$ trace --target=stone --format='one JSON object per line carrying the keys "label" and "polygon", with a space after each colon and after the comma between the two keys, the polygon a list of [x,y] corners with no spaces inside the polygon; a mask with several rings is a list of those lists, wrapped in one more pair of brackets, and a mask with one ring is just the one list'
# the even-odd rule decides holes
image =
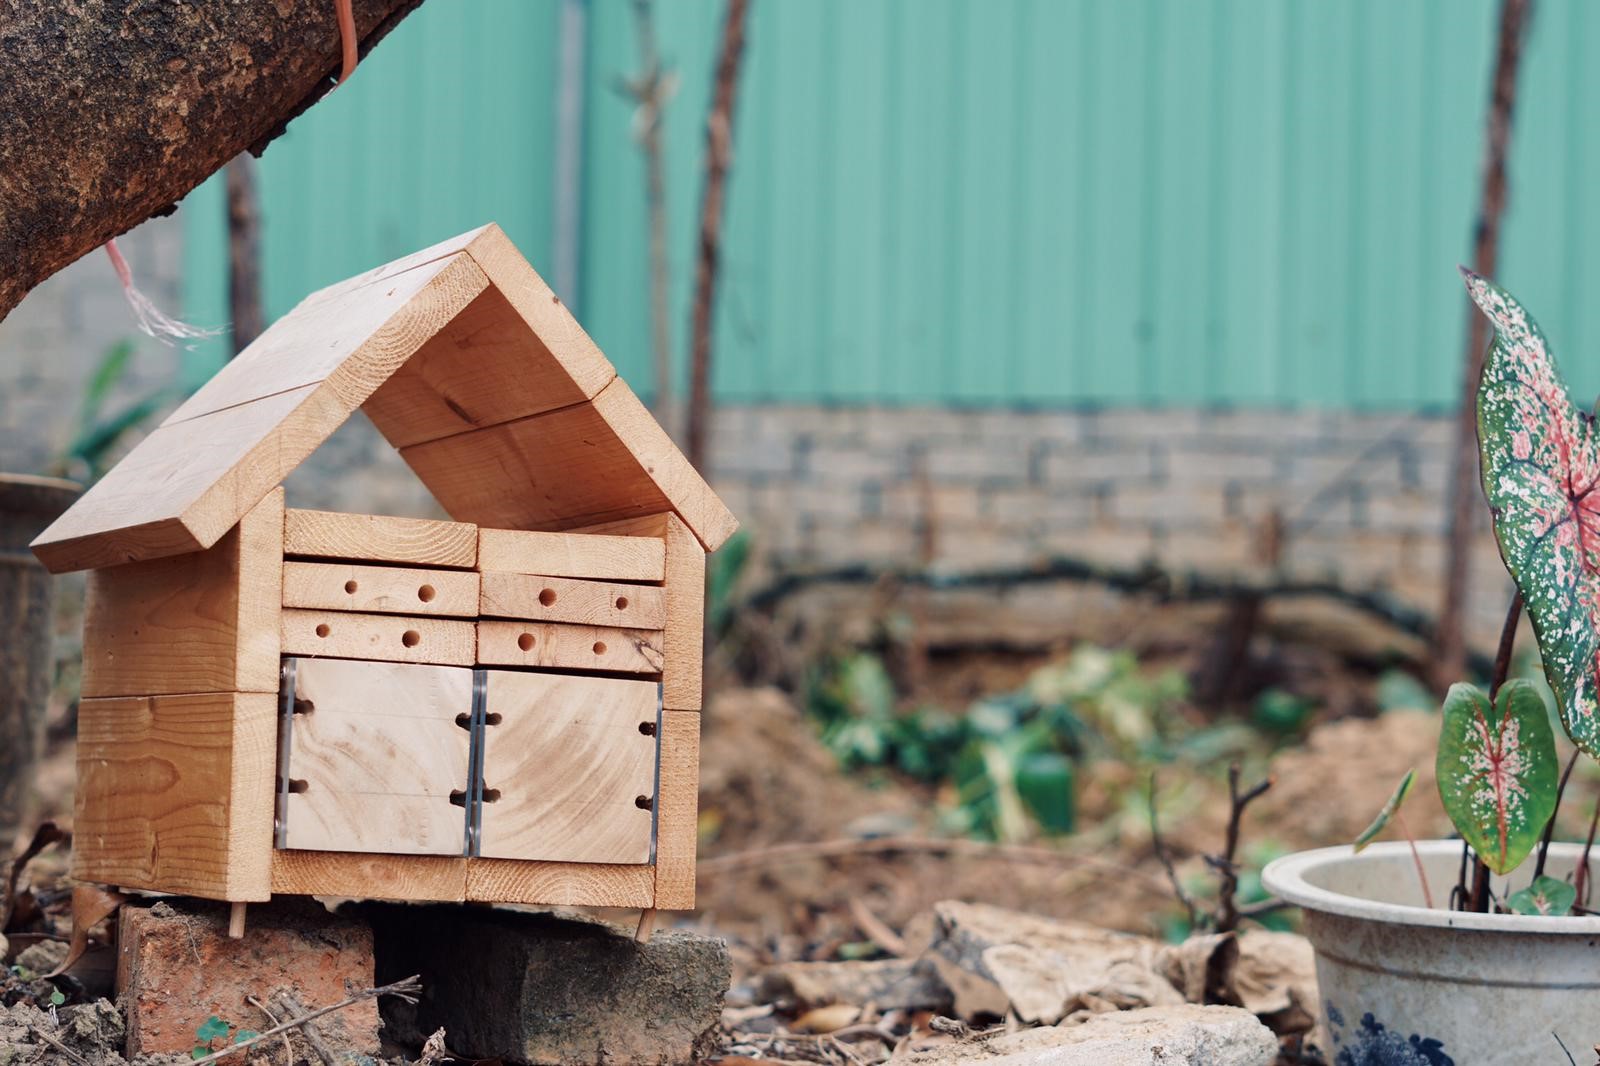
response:
{"label": "stone", "polygon": [[[120,912],[117,989],[127,1020],[127,1055],[130,1060],[142,1054],[188,1054],[196,1045],[196,1030],[213,1015],[237,1029],[261,1030],[272,1025],[246,997],[272,1005],[280,992],[288,992],[309,1009],[329,1006],[374,985],[373,939],[365,923],[331,914],[312,901],[296,899],[249,905],[245,935],[238,940],[227,937],[228,906],[175,898],[146,907],[125,905]],[[318,1032],[329,1046],[365,1056],[379,1052],[378,1007],[369,999],[317,1020]]]}
{"label": "stone", "polygon": [[1080,1024],[1037,1027],[980,1041],[970,1038],[911,1054],[904,1061],[912,1066],[952,1066],[979,1061],[988,1066],[1271,1066],[1278,1058],[1279,1042],[1250,1012],[1236,1007],[1182,1004],[1093,1014]]}
{"label": "stone", "polygon": [[464,1057],[523,1063],[691,1063],[715,1049],[724,997],[731,975],[730,955],[723,941],[677,930],[658,932],[645,944],[599,921],[485,907],[433,906],[374,906],[369,910],[377,940],[378,979],[385,982],[420,973],[425,991],[416,1006],[386,1000],[385,1023],[397,1043],[417,1046],[424,1035],[444,1027],[451,1051]]}
{"label": "stone", "polygon": [[69,951],[69,946],[65,941],[43,940],[20,951],[16,957],[15,964],[35,975],[43,975],[53,973],[65,960]]}
{"label": "stone", "polygon": [[874,1005],[881,1013],[896,1009],[945,1011],[951,1008],[951,995],[931,961],[923,959],[886,959],[869,961],[787,963],[768,971],[759,980],[760,1002],[785,1002],[799,1009],[810,1009],[833,1004]]}

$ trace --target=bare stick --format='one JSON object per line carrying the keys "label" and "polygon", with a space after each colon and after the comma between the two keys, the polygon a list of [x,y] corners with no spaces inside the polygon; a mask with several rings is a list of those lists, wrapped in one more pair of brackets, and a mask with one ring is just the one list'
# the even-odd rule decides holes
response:
{"label": "bare stick", "polygon": [[[253,996],[246,996],[246,1001],[257,1008],[268,1020],[274,1027],[281,1024],[279,1017],[264,1004]],[[281,1035],[285,1054],[285,1066],[294,1066],[295,1058],[290,1040],[287,1031]]]}
{"label": "bare stick", "polygon": [[1272,778],[1266,778],[1243,793],[1239,792],[1240,766],[1236,763],[1230,765],[1228,773],[1230,800],[1230,813],[1223,856],[1208,856],[1207,860],[1220,874],[1219,899],[1215,928],[1218,933],[1233,932],[1237,927],[1240,915],[1237,902],[1238,872],[1236,857],[1239,841],[1242,817],[1248,805],[1267,791],[1272,785]]}
{"label": "bare stick", "polygon": [[873,913],[859,897],[853,895],[848,902],[848,907],[859,930],[890,955],[901,957],[907,956],[909,949],[903,938]]}
{"label": "bare stick", "polygon": [[79,1066],[90,1066],[89,1062],[81,1055],[66,1046],[47,1032],[37,1026],[29,1025],[29,1031],[47,1043]]}
{"label": "bare stick", "polygon": [[[308,1021],[302,1024],[301,1033],[325,1066],[340,1066],[340,1057],[328,1046],[315,1026]],[[293,1016],[306,1014],[304,1006],[289,992],[281,992],[278,997],[279,1003]]]}
{"label": "bare stick", "polygon": [[1597,828],[1600,828],[1600,799],[1597,799],[1584,849],[1574,879],[1577,902],[1586,906],[1589,901],[1587,893],[1592,886],[1588,875],[1590,855],[1596,836]]}
{"label": "bare stick", "polygon": [[349,1007],[366,1000],[386,995],[394,995],[413,1003],[422,989],[419,974],[403,980],[384,986],[364,990],[338,1003],[318,1009],[245,1040],[231,1045],[194,1061],[190,1066],[204,1066],[292,1029],[298,1028],[313,1020]]}
{"label": "bare stick", "polygon": [[1415,839],[1408,827],[1401,813],[1397,807],[1395,811],[1395,822],[1408,843],[1417,873],[1425,904],[1428,909],[1434,909],[1435,905],[1425,871],[1417,849]]}
{"label": "bare stick", "polygon": [[1559,782],[1555,805],[1547,822],[1539,844],[1534,876],[1535,880],[1544,874],[1548,852],[1552,840],[1556,822],[1567,785],[1580,753],[1575,749],[1568,761]]}
{"label": "bare stick", "polygon": [[1186,912],[1191,930],[1198,930],[1202,924],[1201,916],[1193,899],[1181,883],[1159,829],[1156,801],[1156,774],[1151,772],[1149,786],[1149,818],[1152,843],[1155,853],[1165,872],[1173,893]]}

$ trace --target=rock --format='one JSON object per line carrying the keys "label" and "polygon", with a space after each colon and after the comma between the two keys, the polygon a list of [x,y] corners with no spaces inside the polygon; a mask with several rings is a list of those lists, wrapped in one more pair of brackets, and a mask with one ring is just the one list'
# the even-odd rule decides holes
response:
{"label": "rock", "polygon": [[1317,1022],[1319,1002],[1313,948],[1305,937],[1289,933],[1252,930],[1238,937],[1238,959],[1232,973],[1230,998],[1257,1015],[1263,1022],[1280,1035],[1293,1035],[1310,1031]]}
{"label": "rock", "polygon": [[[117,987],[127,1018],[127,1055],[130,1060],[144,1054],[188,1054],[197,1045],[196,1030],[214,1015],[234,1029],[261,1030],[271,1025],[246,996],[272,1005],[280,992],[289,992],[310,1010],[340,1002],[352,992],[374,987],[373,938],[365,923],[333,915],[310,901],[293,899],[249,906],[245,936],[238,940],[227,938],[227,906],[173,898],[148,907],[125,905],[120,912]],[[377,1006],[369,999],[321,1019],[315,1025],[328,1046],[371,1056],[379,1051]]]}
{"label": "rock", "polygon": [[41,940],[18,953],[15,964],[35,975],[44,975],[54,972],[66,958],[69,952],[69,946],[65,941]]}
{"label": "rock", "polygon": [[53,1019],[51,1013],[28,1004],[0,1007],[0,1063],[4,1066],[31,1066],[35,1064],[66,1064],[69,1059],[37,1034],[46,1033],[85,1061],[107,1066],[123,1063],[121,1052],[124,1034],[122,1014],[110,1001],[102,1000],[61,1008]]}
{"label": "rock", "polygon": [[680,931],[659,932],[645,945],[600,922],[489,908],[376,906],[369,909],[376,935],[379,981],[389,981],[419,972],[425,988],[417,1006],[385,1002],[385,1023],[400,1044],[420,1045],[422,1035],[444,1027],[450,1050],[465,1057],[525,1063],[690,1063],[708,1055],[716,1045],[724,994],[730,979],[730,957],[723,941]]}
{"label": "rock", "polygon": [[1272,1066],[1280,1051],[1277,1039],[1255,1016],[1240,1008],[1183,1004],[1094,1014],[1080,1024],[1038,1027],[983,1040],[970,1038],[912,1054],[904,1060],[912,1066],[953,1066],[980,1061],[986,1066]]}
{"label": "rock", "polygon": [[803,1010],[834,1004],[873,1005],[881,1012],[895,1009],[947,1011],[951,1006],[951,994],[930,959],[887,959],[855,962],[804,962],[782,965],[766,972],[760,978],[757,996],[760,1002],[781,1001]]}

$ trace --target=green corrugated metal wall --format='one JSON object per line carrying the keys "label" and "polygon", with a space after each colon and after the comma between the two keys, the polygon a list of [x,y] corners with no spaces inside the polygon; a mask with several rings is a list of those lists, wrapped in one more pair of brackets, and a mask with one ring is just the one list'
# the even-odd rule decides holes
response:
{"label": "green corrugated metal wall", "polygon": [[[1365,0],[1341,4],[1260,0],[755,0],[731,192],[715,384],[730,401],[1441,407],[1453,398],[1466,311],[1453,265],[1467,257],[1496,10],[1492,0]],[[549,273],[558,7],[553,0],[432,0],[381,45],[352,82],[296,122],[262,159],[269,314],[281,314],[308,290],[493,218]],[[1525,60],[1502,279],[1536,311],[1583,395],[1600,391],[1599,208],[1592,206],[1600,165],[1600,14],[1584,0],[1542,0]],[[628,378],[648,393],[650,361],[643,169],[617,80],[638,66],[633,17],[627,0],[595,0],[590,7],[580,318]],[[679,363],[685,350],[702,132],[721,2],[668,0],[657,4],[662,51],[682,79],[667,120],[668,186]],[[188,315],[204,323],[223,318],[222,198],[215,181],[189,198]]]}

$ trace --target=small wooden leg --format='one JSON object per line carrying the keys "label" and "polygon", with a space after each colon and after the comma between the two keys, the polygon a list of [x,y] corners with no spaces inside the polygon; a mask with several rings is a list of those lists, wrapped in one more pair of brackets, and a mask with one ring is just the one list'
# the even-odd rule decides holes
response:
{"label": "small wooden leg", "polygon": [[228,930],[228,937],[238,939],[243,937],[245,930],[246,911],[248,904],[243,902],[233,902],[230,906],[230,912]]}
{"label": "small wooden leg", "polygon": [[640,943],[648,943],[652,936],[656,918],[657,912],[654,908],[642,910],[636,931],[635,940]]}

